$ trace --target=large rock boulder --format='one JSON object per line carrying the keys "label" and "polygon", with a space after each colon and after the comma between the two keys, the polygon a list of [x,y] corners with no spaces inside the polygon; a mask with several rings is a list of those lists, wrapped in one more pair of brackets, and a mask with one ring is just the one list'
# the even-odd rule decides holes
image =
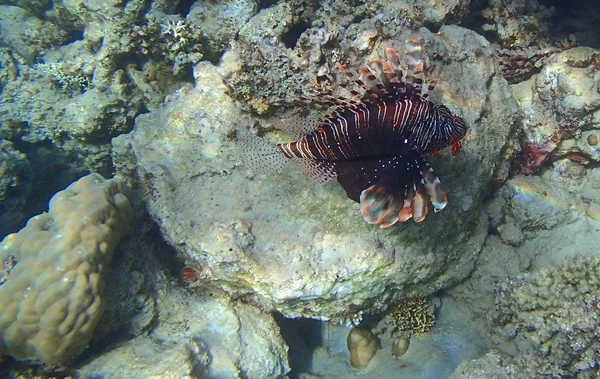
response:
{"label": "large rock boulder", "polygon": [[[312,183],[292,166],[279,175],[253,177],[239,162],[238,132],[262,121],[242,112],[218,72],[231,72],[242,65],[229,55],[218,69],[207,62],[199,63],[194,70],[195,86],[187,86],[174,93],[159,110],[137,117],[134,131],[113,140],[115,162],[121,170],[136,176],[147,195],[148,208],[166,238],[198,275],[198,286],[216,286],[268,310],[275,309],[290,317],[302,316],[329,319],[340,317],[348,307],[366,312],[381,310],[396,298],[428,295],[469,275],[487,234],[487,223],[481,212],[481,204],[493,174],[502,160],[501,152],[516,118],[517,110],[508,85],[498,70],[493,50],[485,39],[466,29],[445,26],[435,35],[424,28],[408,36],[422,41],[426,66],[433,68],[441,83],[436,98],[465,119],[469,128],[462,153],[452,160],[446,152],[443,157],[428,158],[448,193],[449,205],[439,214],[431,214],[421,225],[411,222],[384,230],[367,224],[361,216],[358,205],[347,197],[337,183],[322,185]],[[382,52],[384,46],[399,45],[404,41],[385,41],[373,50]]]}

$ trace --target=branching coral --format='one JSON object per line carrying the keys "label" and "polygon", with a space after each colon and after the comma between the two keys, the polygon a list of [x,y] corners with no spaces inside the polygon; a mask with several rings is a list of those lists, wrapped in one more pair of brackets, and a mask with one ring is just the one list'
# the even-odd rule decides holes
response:
{"label": "branching coral", "polygon": [[51,62],[49,63],[39,63],[34,66],[34,68],[43,74],[48,75],[61,86],[64,90],[73,90],[80,91],[89,89],[92,79],[80,73],[69,73],[66,68],[63,62]]}
{"label": "branching coral", "polygon": [[424,334],[424,333],[428,332],[435,323],[435,318],[425,298],[420,298],[416,299],[410,299],[402,301],[391,309],[390,316],[392,318],[394,329],[392,333],[402,331],[414,335]]}
{"label": "branching coral", "polygon": [[127,36],[131,42],[131,48],[141,55],[147,56],[154,59],[161,58],[173,64],[173,70],[176,74],[185,66],[199,62],[203,56],[203,37],[201,32],[195,29],[183,19],[169,18],[160,23],[156,21],[150,21],[146,24],[142,25],[135,25],[128,30]]}

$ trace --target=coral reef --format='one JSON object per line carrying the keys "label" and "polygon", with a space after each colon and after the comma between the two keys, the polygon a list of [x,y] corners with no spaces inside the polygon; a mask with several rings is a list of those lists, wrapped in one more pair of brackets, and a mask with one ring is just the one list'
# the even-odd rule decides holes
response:
{"label": "coral reef", "polygon": [[2,263],[2,268],[0,272],[0,285],[4,284],[7,281],[11,271],[13,269],[17,262],[14,256],[9,254],[4,260]]}
{"label": "coral reef", "polygon": [[529,377],[572,376],[590,377],[599,374],[598,355],[600,351],[599,333],[600,327],[600,261],[599,257],[587,258],[580,257],[564,263],[561,268],[544,270],[533,273],[521,275],[500,285],[498,289],[495,308],[490,315],[493,339],[499,343],[512,341],[516,347],[515,363],[521,376]]}
{"label": "coral reef", "polygon": [[524,81],[540,71],[547,61],[547,58],[557,51],[549,48],[545,49],[529,48],[522,50],[517,50],[503,49],[499,50],[500,62],[502,69],[503,75],[509,83],[514,84]]}
{"label": "coral reef", "polygon": [[[443,102],[464,117],[467,123],[477,123],[476,134],[466,136],[463,153],[445,164],[434,159],[432,164],[440,177],[447,182],[449,197],[453,203],[443,217],[435,217],[425,227],[407,226],[382,235],[369,229],[350,202],[343,199],[335,188],[313,185],[291,170],[270,178],[254,176],[238,164],[241,145],[236,143],[239,129],[252,127],[263,132],[270,130],[264,121],[242,112],[230,95],[237,90],[225,85],[219,73],[227,71],[229,79],[236,74],[230,70],[245,70],[243,61],[269,68],[273,79],[279,67],[294,68],[280,63],[263,62],[253,54],[231,55],[217,68],[204,61],[194,69],[196,84],[179,89],[159,110],[138,117],[133,133],[113,139],[114,161],[120,170],[138,178],[148,201],[150,213],[163,229],[164,236],[190,266],[208,267],[209,276],[196,282],[196,286],[219,285],[233,295],[248,298],[267,310],[276,309],[289,317],[338,318],[350,304],[367,313],[382,311],[397,297],[418,297],[428,295],[467,275],[487,232],[478,212],[491,175],[502,158],[500,153],[517,113],[507,83],[500,75],[493,74],[498,68],[488,42],[460,27],[443,27],[437,36],[423,29],[417,34],[407,30],[397,38],[418,38],[429,47],[428,66],[442,78],[449,78],[434,96],[445,96]],[[248,26],[267,28],[272,25],[253,18]],[[271,86],[262,90],[261,98],[272,96]],[[289,92],[283,79],[279,87],[278,91]],[[449,56],[445,62],[434,57]],[[248,32],[240,31],[240,41]],[[256,72],[260,84],[262,72]],[[260,12],[256,17],[268,17]],[[468,180],[471,186],[461,185]],[[393,46],[399,41],[388,41]]]}
{"label": "coral reef", "polygon": [[597,128],[600,108],[600,99],[595,78],[598,74],[598,51],[590,48],[578,47],[551,56],[539,74],[526,81],[513,85],[514,96],[523,112],[522,129],[523,162],[522,173],[532,174],[538,171],[542,165],[560,145],[560,156],[587,156],[595,147],[591,145],[585,146],[589,132],[581,143],[567,142],[563,148],[560,142],[564,139],[581,139],[583,131]]}
{"label": "coral reef", "polygon": [[451,379],[482,379],[486,378],[507,379],[520,377],[524,377],[511,358],[497,351],[490,351],[483,356],[472,360],[466,360],[460,363],[459,365],[449,377]]}
{"label": "coral reef", "polygon": [[186,18],[192,28],[201,32],[203,36],[204,48],[208,59],[212,61],[216,61],[230,45],[230,41],[234,40],[237,34],[242,27],[248,23],[249,19],[257,13],[260,1],[252,0],[230,0],[226,1],[212,2],[198,1],[194,2]]}
{"label": "coral reef", "polygon": [[[288,348],[271,313],[331,321],[316,332],[322,343],[313,357],[314,375],[333,376],[332,358],[351,376],[346,347],[351,350],[351,365],[362,370],[377,352],[368,372],[387,378],[390,372],[443,378],[464,358],[452,377],[598,376],[600,265],[598,258],[600,207],[600,102],[596,4],[514,0],[434,0],[430,1],[338,0],[238,0],[210,1],[132,0],[4,0],[0,10],[0,239],[42,209],[50,195],[90,171],[112,176],[115,167],[137,186],[139,198],[125,199],[123,179],[85,178],[51,200],[49,213],[31,219],[26,228],[0,242],[0,356],[39,361],[51,363],[76,360],[73,374],[85,377],[237,377],[280,377],[289,373]],[[326,88],[350,79],[338,67],[353,71],[388,47],[400,49],[406,39],[418,39],[423,46],[427,79],[441,79],[433,96],[467,121],[469,129],[461,156],[447,161],[432,157],[430,162],[447,187],[449,206],[443,214],[432,215],[427,225],[404,225],[383,232],[366,226],[353,205],[335,185],[316,186],[288,166],[279,176],[260,176],[245,169],[240,163],[240,130],[249,130],[277,143],[288,140],[274,125],[304,111],[305,98],[318,85]],[[474,316],[460,329],[432,309],[424,298],[459,281],[447,294],[470,306],[453,312],[461,317]],[[495,300],[489,326],[498,349],[470,362],[482,349],[477,334]],[[119,245],[118,259],[109,265],[116,244],[132,223],[129,199],[150,213],[135,220],[136,236]],[[372,331],[349,328],[370,323],[372,315],[387,310],[380,350]],[[457,26],[470,11],[490,43],[475,32]],[[538,271],[576,253],[593,257],[573,259],[559,269]],[[149,228],[156,239],[140,242]],[[82,206],[96,197],[94,212]],[[97,192],[72,194],[89,185]],[[508,178],[510,168],[526,175]],[[329,341],[330,328],[342,337]],[[69,242],[72,235],[79,235],[79,246]],[[76,215],[64,220],[72,206]],[[510,162],[520,152],[520,162]]]}
{"label": "coral reef", "polygon": [[365,56],[376,50],[376,44],[387,39],[402,41],[407,40],[407,30],[418,30],[421,25],[437,27],[445,23],[459,22],[468,11],[468,2],[460,0],[446,1],[434,1],[424,4],[418,1],[407,1],[399,3],[390,3],[386,1],[349,1],[333,0],[316,3],[303,0],[285,1],[261,10],[240,29],[238,37],[232,44],[232,50],[241,60],[241,69],[225,78],[235,97],[244,101],[251,111],[264,115],[272,106],[295,105],[302,97],[302,89],[315,81],[315,77],[323,78],[335,72],[336,63],[357,67],[364,62]]}
{"label": "coral reef", "polygon": [[[485,320],[489,311],[494,305],[497,284],[502,281],[509,275],[517,275],[527,269],[531,266],[531,258],[526,254],[517,251],[513,245],[507,244],[498,236],[494,235],[490,235],[486,241],[476,263],[476,267],[469,278],[458,285],[449,289],[447,293],[450,298],[458,298],[465,304],[468,309],[469,313],[473,313],[478,320]],[[473,323],[472,327],[475,329],[479,328],[484,329],[485,325],[480,325]],[[463,307],[457,311],[467,314]]]}
{"label": "coral reef", "polygon": [[[363,319],[363,311],[357,309],[352,303],[339,317],[339,321],[337,321],[338,324],[347,327],[355,327],[359,325]],[[336,318],[335,316],[331,318],[330,322],[336,323]]]}
{"label": "coral reef", "polygon": [[13,51],[27,60],[27,62],[33,62],[38,57],[43,55],[56,46],[61,45],[70,41],[70,30],[66,29],[53,20],[46,17],[39,17],[31,11],[23,8],[19,6],[0,5],[0,25],[2,25],[2,34],[0,38],[6,46],[10,46]]}
{"label": "coral reef", "polygon": [[196,29],[185,17],[172,13],[178,8],[176,3],[161,0],[110,2],[92,0],[84,2],[70,1],[54,2],[10,1],[8,5],[0,5],[0,45],[0,138],[16,143],[18,152],[26,154],[30,165],[39,167],[40,174],[34,178],[33,190],[28,199],[25,192],[20,197],[32,206],[16,206],[1,215],[3,219],[12,219],[9,227],[23,221],[24,215],[31,216],[42,204],[32,204],[38,199],[46,199],[53,193],[89,171],[111,176],[112,170],[109,154],[111,137],[129,131],[137,115],[158,105],[168,93],[188,79],[190,67],[202,59],[205,40],[201,30]]}
{"label": "coral reef", "polygon": [[502,228],[510,228],[515,227],[518,231],[512,231],[513,235],[521,231],[526,237],[539,230],[548,230],[557,226],[574,221],[576,217],[575,212],[574,202],[566,188],[551,181],[537,176],[525,177],[521,175],[509,180],[496,194],[505,201],[504,210],[505,219]]}
{"label": "coral reef", "polygon": [[548,8],[537,1],[513,0],[490,0],[487,8],[482,11],[482,17],[489,23],[483,24],[483,30],[493,34],[503,48],[517,49],[521,49],[545,44],[548,34],[548,24],[544,22],[548,18],[552,17],[555,11],[553,7]]}
{"label": "coral reef", "polygon": [[18,359],[27,359],[53,363],[69,361],[85,349],[103,312],[104,273],[119,240],[131,231],[132,211],[122,180],[118,178],[106,180],[96,173],[80,179],[50,199],[49,212],[33,217],[22,230],[5,238],[0,244],[1,260],[12,267],[0,287],[0,302],[3,306],[0,315],[0,353],[10,355]]}
{"label": "coral reef", "polygon": [[596,163],[600,162],[600,150],[598,146],[598,136],[600,133],[600,129],[595,129],[582,132],[576,137],[578,138],[567,139],[562,142],[557,150],[557,156],[565,157],[578,163],[584,165],[588,165],[591,163]]}
{"label": "coral reef", "polygon": [[171,15],[165,15],[161,18],[153,18],[147,19],[145,24],[139,25],[135,25],[126,31],[127,35],[124,37],[130,41],[130,50],[134,51],[138,54],[152,60],[161,61],[172,67],[172,73],[175,75],[181,74],[183,69],[200,61],[203,57],[203,36],[200,30],[194,27],[187,21],[179,16]]}
{"label": "coral reef", "polygon": [[398,336],[394,340],[392,344],[392,354],[396,357],[400,357],[404,355],[408,350],[410,343],[410,338]]}

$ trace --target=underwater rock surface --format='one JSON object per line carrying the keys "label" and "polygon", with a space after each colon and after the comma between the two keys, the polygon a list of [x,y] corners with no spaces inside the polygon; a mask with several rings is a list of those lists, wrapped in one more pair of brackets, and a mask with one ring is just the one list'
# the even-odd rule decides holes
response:
{"label": "underwater rock surface", "polygon": [[220,66],[218,70],[206,61],[194,69],[195,87],[187,86],[176,92],[156,111],[137,117],[133,133],[113,139],[114,161],[122,171],[137,175],[146,193],[150,212],[169,242],[189,264],[202,274],[198,286],[215,286],[269,310],[275,309],[290,317],[336,318],[352,303],[359,309],[379,310],[394,297],[423,296],[456,282],[469,274],[487,233],[486,225],[479,210],[491,176],[501,161],[501,152],[516,116],[516,109],[507,83],[499,73],[490,45],[475,33],[459,27],[442,27],[438,36],[424,29],[407,36],[423,41],[426,67],[432,68],[440,79],[442,102],[464,118],[470,129],[464,141],[464,150],[457,158],[430,159],[447,190],[450,204],[443,212],[429,217],[423,224],[408,223],[388,231],[381,231],[365,223],[356,205],[344,196],[337,184],[322,186],[310,182],[292,167],[280,175],[253,177],[239,164],[236,132],[259,122],[240,109],[229,95],[230,91],[218,73],[240,68]]}
{"label": "underwater rock surface", "polygon": [[600,120],[600,95],[598,91],[598,80],[600,76],[597,62],[600,55],[600,51],[587,47],[576,47],[556,54],[550,57],[540,73],[533,76],[528,80],[512,86],[514,97],[522,110],[523,150],[523,174],[532,174],[538,171],[540,167],[555,151],[559,157],[567,157],[583,164],[598,160],[597,136]]}
{"label": "underwater rock surface", "polygon": [[25,155],[14,148],[14,144],[8,141],[0,139],[0,171],[2,174],[0,177],[0,236],[10,233],[23,216],[20,211],[25,203],[32,186],[31,182],[33,174],[32,169]]}
{"label": "underwater rock surface", "polygon": [[80,377],[112,377],[145,378],[153,377],[176,378],[193,377],[226,378],[239,377],[241,373],[250,378],[265,377],[279,377],[290,371],[287,359],[287,346],[279,334],[279,328],[271,316],[254,307],[221,298],[199,297],[179,288],[160,293],[157,300],[158,323],[148,335],[139,336],[110,350],[86,363],[79,371]]}

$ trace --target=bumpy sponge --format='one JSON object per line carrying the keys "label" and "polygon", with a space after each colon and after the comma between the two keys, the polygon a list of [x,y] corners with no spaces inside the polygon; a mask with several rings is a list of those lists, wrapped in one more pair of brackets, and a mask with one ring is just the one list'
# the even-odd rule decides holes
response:
{"label": "bumpy sponge", "polygon": [[73,183],[64,190],[54,195],[49,204],[49,212],[31,218],[22,230],[6,237],[0,244],[0,264],[5,263],[4,272],[0,269],[0,317],[0,354],[7,354],[19,359],[42,361],[48,363],[66,362],[81,353],[86,347],[103,310],[102,294],[104,285],[103,274],[121,237],[130,233],[133,212],[125,192],[124,182],[119,178],[108,180],[97,174],[91,174]]}

